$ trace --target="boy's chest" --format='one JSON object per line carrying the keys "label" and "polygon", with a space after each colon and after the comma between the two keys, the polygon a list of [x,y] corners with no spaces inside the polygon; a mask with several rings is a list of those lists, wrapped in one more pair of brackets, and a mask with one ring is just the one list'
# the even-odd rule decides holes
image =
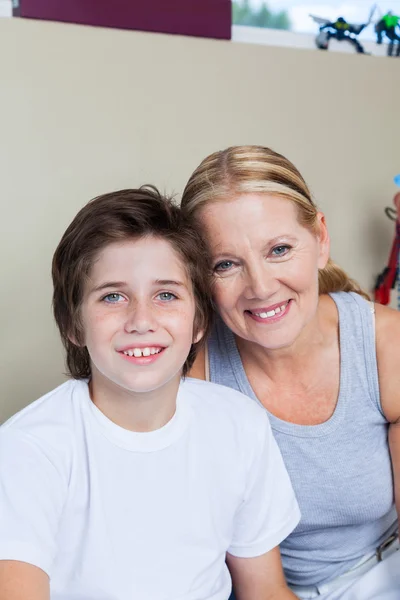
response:
{"label": "boy's chest", "polygon": [[[184,597],[202,572],[205,585],[210,585],[223,575],[226,551],[232,539],[234,516],[243,495],[240,479],[232,466],[228,468],[227,459],[211,452],[199,452],[189,444],[184,454],[179,447],[171,447],[161,452],[129,453],[105,443],[89,454],[87,464],[76,465],[59,533],[59,554],[56,567],[71,584],[68,599],[74,600],[73,587],[85,590],[85,598],[118,599],[129,597],[164,599],[166,589],[172,590],[171,598]],[[96,596],[93,590],[96,586],[115,595]]]}

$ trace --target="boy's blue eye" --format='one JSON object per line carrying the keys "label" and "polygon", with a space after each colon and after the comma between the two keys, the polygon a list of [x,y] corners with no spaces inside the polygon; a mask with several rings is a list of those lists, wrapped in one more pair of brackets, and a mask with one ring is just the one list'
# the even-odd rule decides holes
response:
{"label": "boy's blue eye", "polygon": [[228,260],[224,261],[222,261],[216,264],[214,268],[214,271],[219,272],[228,270],[233,266],[233,262]]}
{"label": "boy's blue eye", "polygon": [[163,292],[159,294],[158,293],[158,298],[163,301],[166,302],[168,302],[177,298],[173,293],[169,292]]}
{"label": "boy's blue eye", "polygon": [[124,299],[122,295],[118,293],[111,293],[105,296],[104,296],[102,300],[108,303],[117,303]]}

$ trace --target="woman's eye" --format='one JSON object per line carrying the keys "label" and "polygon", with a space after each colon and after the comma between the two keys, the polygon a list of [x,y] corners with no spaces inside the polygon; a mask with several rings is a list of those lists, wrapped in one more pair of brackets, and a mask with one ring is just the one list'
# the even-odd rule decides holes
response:
{"label": "woman's eye", "polygon": [[272,253],[274,256],[279,257],[286,255],[288,251],[289,251],[291,247],[287,245],[280,245],[273,248]]}
{"label": "woman's eye", "polygon": [[222,261],[216,264],[214,268],[214,271],[217,272],[221,272],[229,270],[233,266],[233,262],[231,261],[225,260],[227,261]]}
{"label": "woman's eye", "polygon": [[166,302],[168,302],[172,300],[177,299],[177,296],[174,294],[170,292],[163,292],[159,294],[158,293],[158,297],[161,301]]}
{"label": "woman's eye", "polygon": [[110,293],[102,298],[102,300],[108,303],[118,303],[124,300],[124,298],[121,294],[117,293]]}

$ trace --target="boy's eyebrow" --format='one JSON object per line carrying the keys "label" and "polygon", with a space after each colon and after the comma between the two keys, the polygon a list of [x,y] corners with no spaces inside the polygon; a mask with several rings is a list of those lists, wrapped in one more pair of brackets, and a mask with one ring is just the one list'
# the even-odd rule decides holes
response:
{"label": "boy's eyebrow", "polygon": [[[102,283],[95,287],[90,290],[90,293],[95,293],[103,290],[109,288],[120,288],[127,287],[128,283],[121,281],[111,281]],[[181,281],[177,280],[170,280],[158,279],[153,282],[157,285],[166,286],[171,286],[186,287],[185,283]]]}
{"label": "boy's eyebrow", "polygon": [[173,285],[175,286],[186,287],[184,282],[176,280],[169,280],[157,279],[156,281],[155,279],[155,284],[165,286],[169,286]]}
{"label": "boy's eyebrow", "polygon": [[101,290],[109,288],[120,288],[125,287],[127,286],[126,282],[116,281],[115,282],[111,281],[112,282],[106,282],[94,287],[90,290],[90,293],[101,291]]}

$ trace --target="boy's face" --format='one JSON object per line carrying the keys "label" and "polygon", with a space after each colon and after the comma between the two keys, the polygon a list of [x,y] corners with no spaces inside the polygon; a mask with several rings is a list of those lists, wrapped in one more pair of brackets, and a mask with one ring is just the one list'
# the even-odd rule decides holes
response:
{"label": "boy's face", "polygon": [[110,244],[102,250],[93,266],[86,287],[82,307],[82,318],[85,344],[91,359],[93,385],[109,389],[115,385],[115,391],[122,389],[133,393],[140,394],[160,389],[174,378],[179,379],[182,367],[194,342],[193,333],[195,306],[191,283],[179,256],[166,240],[151,236],[140,239]]}

